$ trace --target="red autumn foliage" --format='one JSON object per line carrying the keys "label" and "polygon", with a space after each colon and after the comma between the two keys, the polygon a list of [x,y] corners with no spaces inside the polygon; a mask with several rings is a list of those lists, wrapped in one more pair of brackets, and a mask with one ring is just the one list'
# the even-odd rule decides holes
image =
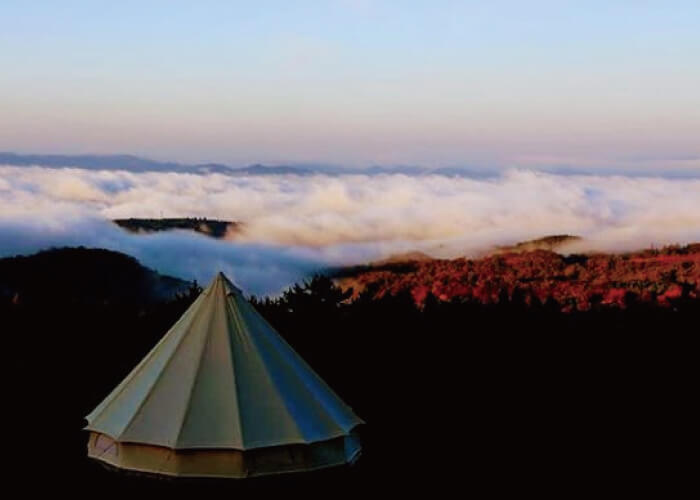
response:
{"label": "red autumn foliage", "polygon": [[369,287],[377,297],[404,292],[410,292],[417,304],[423,304],[430,292],[441,301],[460,300],[475,300],[485,304],[498,302],[505,296],[512,298],[515,291],[529,304],[534,300],[542,302],[552,299],[563,305],[564,310],[588,310],[595,304],[624,307],[630,299],[667,306],[674,300],[686,296],[692,298],[700,297],[700,243],[686,246],[674,246],[625,254],[598,254],[565,256],[546,250],[501,254],[478,259],[427,260],[404,262],[364,268],[346,273],[338,282],[344,288],[353,287],[356,295]]}

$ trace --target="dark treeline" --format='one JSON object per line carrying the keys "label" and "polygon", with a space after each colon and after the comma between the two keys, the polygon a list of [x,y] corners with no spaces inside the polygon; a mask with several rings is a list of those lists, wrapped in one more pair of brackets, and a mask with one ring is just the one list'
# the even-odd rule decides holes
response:
{"label": "dark treeline", "polygon": [[680,451],[689,443],[685,425],[695,398],[694,373],[700,302],[682,296],[668,308],[630,302],[625,309],[599,306],[588,312],[562,313],[555,302],[527,304],[516,294],[491,305],[437,301],[430,295],[420,309],[409,294],[374,299],[370,289],[353,302],[327,278],[319,277],[294,287],[276,299],[252,300],[255,306],[327,382],[368,423],[362,430],[364,454],[356,466],[322,472],[242,481],[160,481],[108,471],[87,459],[83,417],[129,372],[186,309],[200,290],[195,286],[166,301],[143,303],[121,295],[111,300],[75,300],[71,286],[54,281],[50,293],[26,302],[0,297],[3,341],[7,441],[13,454],[13,477],[30,487],[40,475],[43,483],[72,495],[91,496],[118,493],[196,495],[287,493],[328,497],[343,494],[480,493],[485,487],[494,496],[510,491],[568,494],[584,491],[660,487],[667,493],[692,469]]}
{"label": "dark treeline", "polygon": [[562,480],[573,483],[626,478],[640,486],[669,472],[680,474],[689,470],[677,457],[675,447],[687,439],[683,424],[688,422],[693,400],[695,341],[700,323],[700,302],[685,293],[666,308],[637,301],[634,294],[627,295],[625,309],[596,303],[591,311],[564,313],[562,305],[550,300],[543,304],[522,293],[502,294],[497,304],[485,305],[475,301],[440,302],[429,294],[423,307],[417,307],[409,292],[377,298],[371,287],[350,303],[351,290],[344,293],[327,278],[319,277],[294,287],[277,299],[252,300],[259,310],[359,413],[368,423],[365,462],[371,470],[380,471],[386,463],[432,477],[493,481],[496,488],[507,483],[552,485]]}

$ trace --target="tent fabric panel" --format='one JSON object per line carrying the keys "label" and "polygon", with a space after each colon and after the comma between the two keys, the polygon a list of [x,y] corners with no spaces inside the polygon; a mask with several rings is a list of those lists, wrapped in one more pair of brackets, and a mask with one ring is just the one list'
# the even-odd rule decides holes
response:
{"label": "tent fabric panel", "polygon": [[[254,337],[259,347],[260,352],[264,352],[268,357],[268,366],[272,374],[277,375],[277,380],[282,381],[294,380],[294,386],[288,383],[285,384],[287,388],[294,387],[298,396],[304,398],[307,406],[305,415],[300,415],[300,422],[313,422],[322,414],[330,427],[325,429],[313,428],[306,429],[308,433],[307,441],[326,439],[340,433],[347,433],[356,425],[364,423],[352,410],[289,345],[243,296],[239,296],[237,303],[241,315],[250,329],[254,329],[256,334]],[[274,370],[279,370],[284,373],[275,374]],[[296,402],[303,402],[301,398]]]}
{"label": "tent fabric panel", "polygon": [[193,323],[202,311],[201,306],[206,296],[202,295],[192,304],[181,318],[139,364],[112,393],[86,417],[89,423],[86,429],[98,431],[118,438],[123,433],[142,404],[154,387],[164,369],[190,330]]}
{"label": "tent fabric panel", "polygon": [[235,377],[242,430],[246,449],[292,443],[303,443],[305,439],[288,409],[282,396],[270,376],[270,369],[258,349],[240,315],[237,304],[227,301],[228,332]]}
{"label": "tent fabric panel", "polygon": [[211,332],[209,319],[215,311],[215,306],[211,297],[207,297],[201,306],[204,310],[204,314],[191,324],[187,335],[181,340],[176,349],[162,368],[151,390],[144,398],[139,408],[119,438],[122,441],[138,442],[169,447],[174,447],[190,402],[191,387],[194,385],[200,365],[200,360]]}
{"label": "tent fabric panel", "polygon": [[287,353],[278,351],[276,344],[270,340],[271,335],[264,331],[270,328],[267,324],[253,321],[245,316],[245,310],[241,304],[238,309],[241,313],[242,319],[249,329],[255,329],[255,333],[250,336],[256,351],[261,357],[267,368],[267,373],[283,401],[288,412],[299,429],[303,442],[308,443],[327,439],[345,434],[346,430],[337,421],[334,414],[335,407],[342,404],[330,397],[323,398],[329,394],[317,394],[311,391],[308,379],[316,376],[312,372],[297,370],[295,364],[295,360],[291,360]]}

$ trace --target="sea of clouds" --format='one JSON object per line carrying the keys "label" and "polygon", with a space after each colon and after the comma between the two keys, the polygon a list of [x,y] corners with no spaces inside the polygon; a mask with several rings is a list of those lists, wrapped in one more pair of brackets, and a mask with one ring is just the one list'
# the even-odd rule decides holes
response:
{"label": "sea of clouds", "polygon": [[[293,175],[239,176],[117,171],[0,166],[0,257],[28,253],[53,246],[80,245],[106,248],[128,253],[158,271],[206,283],[218,269],[230,274],[248,293],[272,294],[320,269],[330,266],[365,263],[405,252],[418,251],[441,257],[476,255],[492,247],[553,234],[574,234],[585,238],[568,251],[623,250],[700,241],[700,178],[631,177],[616,175],[564,175],[514,169],[492,178],[393,175]],[[242,229],[222,241],[185,231],[140,235],[131,234],[110,223],[111,219],[129,217],[208,217],[243,222]]]}

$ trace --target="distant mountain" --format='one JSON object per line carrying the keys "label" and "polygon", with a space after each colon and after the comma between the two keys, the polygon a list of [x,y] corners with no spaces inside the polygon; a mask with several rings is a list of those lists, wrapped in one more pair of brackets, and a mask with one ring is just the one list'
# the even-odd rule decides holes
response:
{"label": "distant mountain", "polygon": [[369,175],[396,174],[415,176],[425,175],[431,173],[431,169],[426,167],[414,166],[402,166],[373,166],[361,169],[358,170],[358,173]]}
{"label": "distant mountain", "polygon": [[312,170],[303,167],[283,166],[268,166],[257,164],[246,167],[233,170],[236,174],[257,175],[310,175],[314,173]]}
{"label": "distant mountain", "polygon": [[[367,167],[349,167],[329,164],[253,165],[238,167],[217,163],[192,164],[158,161],[125,154],[109,155],[96,155],[18,154],[10,152],[0,152],[0,165],[23,166],[41,166],[51,168],[78,168],[92,170],[124,170],[134,172],[171,172],[203,175],[213,173],[228,175],[311,175],[316,174],[333,176],[352,175],[402,175],[418,177],[431,175],[480,179],[498,177],[504,170],[497,167],[474,167],[464,166],[430,167],[407,165],[375,165]],[[535,168],[539,171],[559,175],[620,175],[636,177],[643,177],[651,175],[661,175],[665,178],[679,178],[697,179],[700,175],[697,169],[675,170],[665,169],[662,174],[643,170],[625,169],[609,169],[602,171],[598,169],[575,168],[569,166],[560,168],[548,167]]]}
{"label": "distant mountain", "polygon": [[223,238],[231,231],[235,231],[241,224],[237,222],[202,218],[163,218],[159,219],[147,218],[130,218],[126,219],[115,219],[113,222],[128,231],[136,233],[148,233],[178,229],[194,231],[215,238]]}
{"label": "distant mountain", "polygon": [[179,293],[186,293],[193,284],[174,277],[163,275],[143,266],[134,258],[124,254],[102,249],[91,249],[80,247],[45,250],[34,255],[13,257],[0,259],[0,301],[9,300],[17,304],[40,303],[46,302],[80,304],[142,304],[172,299]]}
{"label": "distant mountain", "polygon": [[39,166],[51,168],[77,168],[91,170],[123,170],[133,172],[166,172],[185,173],[201,175],[215,173],[234,176],[239,175],[261,176],[270,175],[311,175],[315,174],[330,175],[392,175],[399,174],[411,176],[440,175],[453,177],[460,176],[476,178],[494,176],[497,172],[493,170],[474,170],[455,167],[435,168],[416,166],[372,166],[364,168],[354,168],[330,165],[269,165],[255,164],[244,167],[237,167],[216,163],[196,164],[192,165],[151,160],[131,155],[41,155],[29,154],[25,155],[8,152],[0,152],[0,165],[23,166]]}
{"label": "distant mountain", "polygon": [[39,166],[51,168],[77,168],[91,170],[123,170],[133,172],[164,172],[187,173],[200,175],[214,173],[229,175],[281,175],[285,174],[302,175],[308,175],[315,172],[309,168],[290,166],[267,166],[258,164],[245,167],[233,167],[223,164],[213,163],[190,165],[171,162],[162,162],[129,155],[21,155],[9,152],[0,152],[0,165],[23,166]]}
{"label": "distant mountain", "polygon": [[429,167],[405,165],[375,165],[370,167],[360,168],[351,168],[334,166],[332,167],[308,167],[311,171],[333,175],[367,175],[371,176],[382,175],[403,175],[415,177],[434,175],[450,177],[487,178],[497,176],[500,170],[494,169],[477,169],[461,167],[439,167],[435,168]]}
{"label": "distant mountain", "polygon": [[129,155],[21,155],[9,152],[0,152],[0,165],[27,166],[40,166],[52,168],[66,168],[73,167],[92,170],[123,170],[139,172],[154,171],[187,171],[188,167],[172,162],[160,162]]}
{"label": "distant mountain", "polygon": [[227,175],[230,175],[234,172],[240,170],[223,164],[210,163],[206,164],[201,164],[190,166],[185,166],[181,167],[188,173],[199,174],[206,174],[215,173]]}
{"label": "distant mountain", "polygon": [[493,178],[499,174],[499,170],[493,169],[478,169],[455,167],[442,167],[440,168],[433,169],[428,172],[432,175],[437,175],[449,177],[468,177],[474,179],[482,179]]}

